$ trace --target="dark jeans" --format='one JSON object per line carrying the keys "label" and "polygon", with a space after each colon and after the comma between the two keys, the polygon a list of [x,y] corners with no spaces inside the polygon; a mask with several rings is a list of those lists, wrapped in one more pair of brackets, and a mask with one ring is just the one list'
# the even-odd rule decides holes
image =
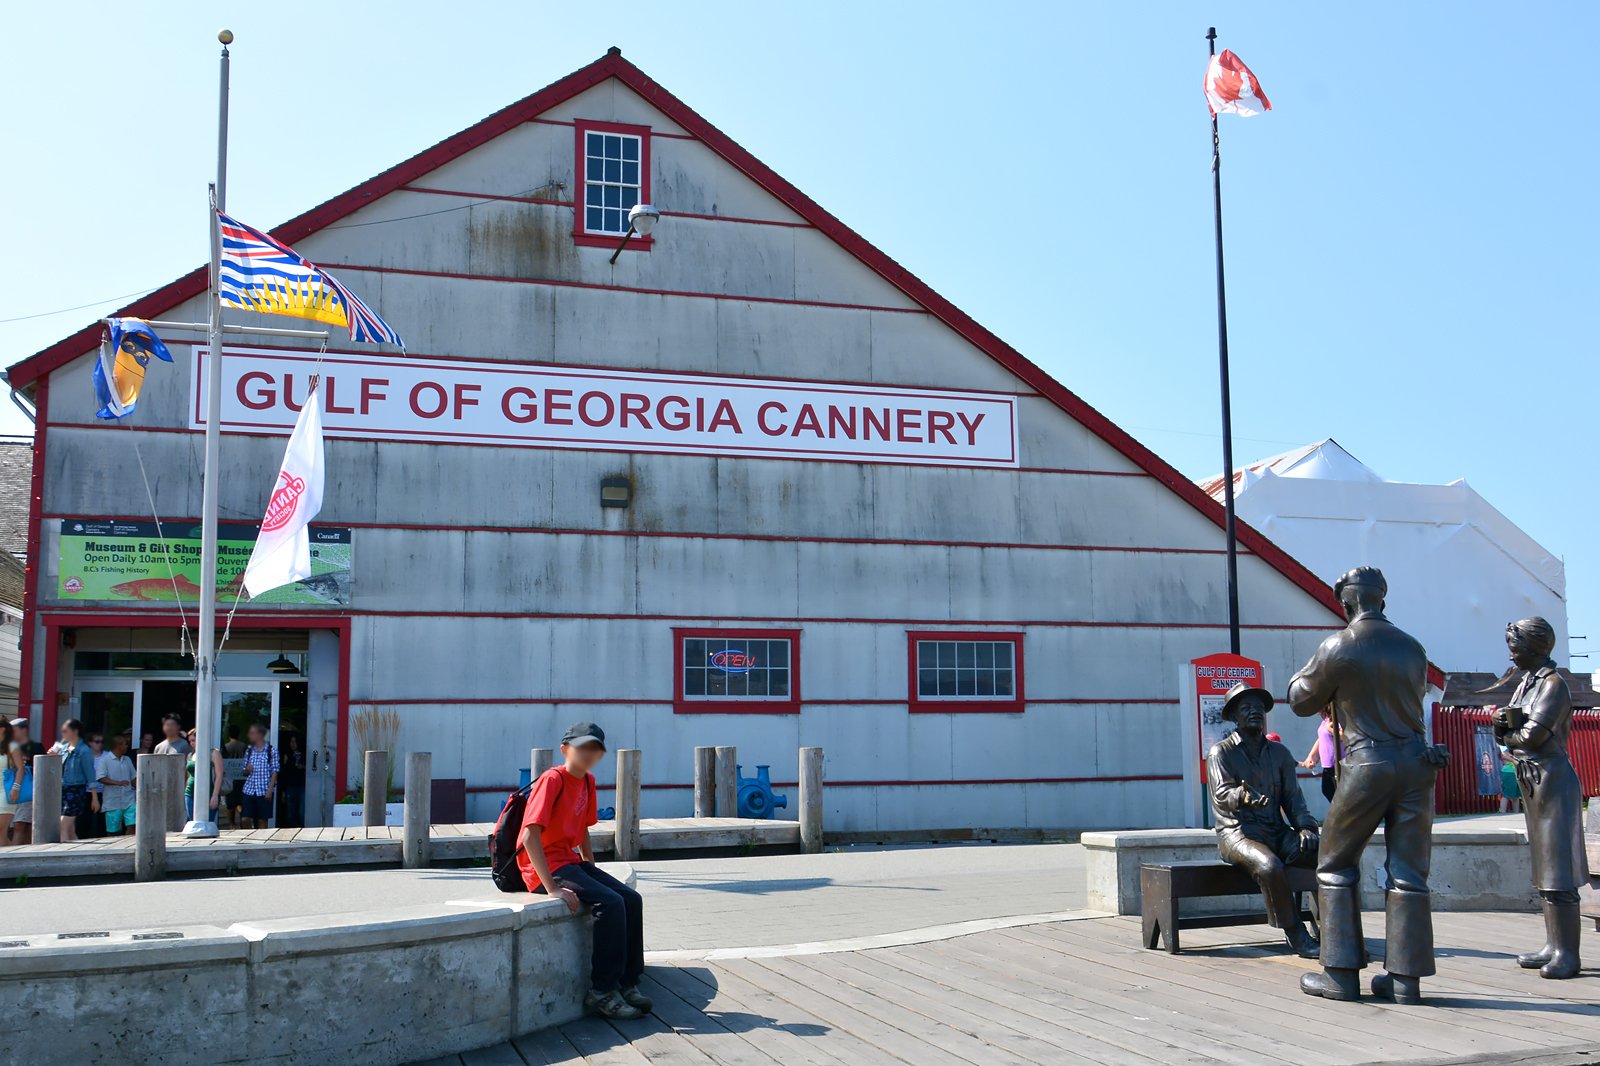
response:
{"label": "dark jeans", "polygon": [[562,867],[553,874],[554,880],[573,891],[583,903],[589,906],[594,917],[591,986],[594,991],[605,992],[637,984],[644,972],[642,900],[638,893],[591,863],[577,863]]}
{"label": "dark jeans", "polygon": [[1331,801],[1334,796],[1337,784],[1334,767],[1324,767],[1321,772],[1321,789],[1325,799]]}

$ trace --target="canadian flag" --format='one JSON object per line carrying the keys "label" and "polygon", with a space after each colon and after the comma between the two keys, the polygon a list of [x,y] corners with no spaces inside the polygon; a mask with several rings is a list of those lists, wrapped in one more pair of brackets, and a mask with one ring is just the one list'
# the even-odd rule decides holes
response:
{"label": "canadian flag", "polygon": [[1211,57],[1206,72],[1204,87],[1211,114],[1230,113],[1246,118],[1271,110],[1271,105],[1253,72],[1230,50],[1225,50]]}
{"label": "canadian flag", "polygon": [[309,542],[308,525],[321,509],[324,486],[324,447],[319,392],[313,387],[300,413],[286,449],[285,456],[268,503],[262,525],[243,578],[244,587],[252,598],[280,586],[312,576]]}

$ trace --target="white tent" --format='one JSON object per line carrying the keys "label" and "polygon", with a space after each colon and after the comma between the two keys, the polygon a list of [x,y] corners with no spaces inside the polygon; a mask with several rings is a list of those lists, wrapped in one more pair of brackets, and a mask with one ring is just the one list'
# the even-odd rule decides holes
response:
{"label": "white tent", "polygon": [[[1448,671],[1502,671],[1507,665],[1503,634],[1505,622],[1537,614],[1548,619],[1557,632],[1556,661],[1566,665],[1568,632],[1564,564],[1505,517],[1461,479],[1444,486],[1388,482],[1328,438],[1234,471],[1237,514],[1330,583],[1354,565],[1382,567],[1390,583],[1388,616],[1422,640],[1432,661]],[[1203,489],[1220,500],[1224,492],[1221,476],[1200,483]],[[1248,602],[1241,609],[1248,621]]]}

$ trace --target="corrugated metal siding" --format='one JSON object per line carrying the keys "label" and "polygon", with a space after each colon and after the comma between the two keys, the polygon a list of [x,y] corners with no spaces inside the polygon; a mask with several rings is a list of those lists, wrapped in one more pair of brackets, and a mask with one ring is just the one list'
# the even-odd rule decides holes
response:
{"label": "corrugated metal siding", "polygon": [[[1474,738],[1477,727],[1492,725],[1492,709],[1480,707],[1438,707],[1433,714],[1433,733],[1436,742],[1447,745],[1452,753],[1450,763],[1438,776],[1436,787],[1436,811],[1441,814],[1483,813],[1498,810],[1500,797],[1496,795],[1478,795]],[[1568,752],[1578,773],[1586,797],[1600,795],[1600,709],[1574,709]]]}

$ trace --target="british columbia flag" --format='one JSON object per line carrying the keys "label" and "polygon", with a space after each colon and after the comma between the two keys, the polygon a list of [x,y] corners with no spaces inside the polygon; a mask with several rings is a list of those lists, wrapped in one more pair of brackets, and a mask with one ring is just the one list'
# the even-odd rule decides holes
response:
{"label": "british columbia flag", "polygon": [[220,301],[226,306],[263,313],[301,318],[348,327],[352,342],[387,343],[405,348],[400,335],[337,279],[269,235],[217,211],[221,237]]}

